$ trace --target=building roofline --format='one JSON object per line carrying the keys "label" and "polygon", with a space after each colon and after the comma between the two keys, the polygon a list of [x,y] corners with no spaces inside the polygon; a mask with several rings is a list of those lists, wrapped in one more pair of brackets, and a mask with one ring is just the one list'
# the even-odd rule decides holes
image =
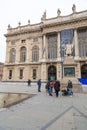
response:
{"label": "building roofline", "polygon": [[87,10],[83,11],[77,12],[75,12],[71,14],[64,16],[59,16],[51,18],[45,19],[43,19],[40,23],[32,24],[29,23],[29,24],[21,26],[22,25],[20,25],[15,28],[13,28],[9,25],[7,30],[7,34],[4,35],[5,37],[19,34],[25,33],[29,32],[28,33],[39,31],[42,31],[43,28],[48,27],[55,26],[56,25],[60,25],[73,22],[78,22],[76,21],[87,19]]}

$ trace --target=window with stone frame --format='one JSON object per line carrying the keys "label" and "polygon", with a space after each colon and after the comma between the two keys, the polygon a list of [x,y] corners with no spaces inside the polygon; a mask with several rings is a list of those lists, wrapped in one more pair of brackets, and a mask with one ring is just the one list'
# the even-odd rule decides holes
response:
{"label": "window with stone frame", "polygon": [[9,70],[9,79],[12,79],[12,70]]}
{"label": "window with stone frame", "polygon": [[37,73],[36,75],[36,69],[33,69],[33,79],[37,79],[36,78]]}
{"label": "window with stone frame", "polygon": [[26,60],[26,47],[21,47],[20,52],[20,62],[25,62]]}
{"label": "window with stone frame", "polygon": [[14,63],[15,61],[16,52],[15,48],[12,48],[10,51],[10,57],[9,61],[10,63]]}
{"label": "window with stone frame", "polygon": [[20,69],[20,74],[19,78],[22,79],[23,79],[23,69]]}
{"label": "window with stone frame", "polygon": [[39,47],[38,46],[34,46],[32,49],[32,61],[35,62],[39,61]]}

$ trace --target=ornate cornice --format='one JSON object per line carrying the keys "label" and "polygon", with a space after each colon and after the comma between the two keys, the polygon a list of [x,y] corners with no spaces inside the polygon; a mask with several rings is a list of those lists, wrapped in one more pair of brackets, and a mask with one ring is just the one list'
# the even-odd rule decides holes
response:
{"label": "ornate cornice", "polygon": [[[5,37],[11,36],[18,35],[26,33],[30,33],[28,34],[35,32],[41,32],[41,33],[43,32],[45,28],[55,27],[56,26],[60,26],[58,27],[62,26],[66,25],[66,26],[70,24],[74,25],[75,27],[75,24],[79,23],[83,21],[83,22],[86,21],[87,21],[87,10],[79,12],[75,12],[69,15],[65,16],[60,16],[60,15],[56,17],[47,19],[42,19],[44,20],[40,23],[36,24],[30,24],[23,26],[21,26],[21,25],[15,28],[12,28],[9,24],[7,31],[8,31],[6,35],[5,33]],[[74,28],[73,25],[72,27]]]}

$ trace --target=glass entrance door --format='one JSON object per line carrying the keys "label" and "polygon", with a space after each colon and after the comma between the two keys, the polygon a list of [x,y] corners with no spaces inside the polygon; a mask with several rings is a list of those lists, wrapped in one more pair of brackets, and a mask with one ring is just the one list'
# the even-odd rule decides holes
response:
{"label": "glass entrance door", "polygon": [[87,64],[84,64],[81,68],[81,77],[83,78],[87,78]]}
{"label": "glass entrance door", "polygon": [[52,65],[48,68],[48,80],[56,80],[56,67]]}

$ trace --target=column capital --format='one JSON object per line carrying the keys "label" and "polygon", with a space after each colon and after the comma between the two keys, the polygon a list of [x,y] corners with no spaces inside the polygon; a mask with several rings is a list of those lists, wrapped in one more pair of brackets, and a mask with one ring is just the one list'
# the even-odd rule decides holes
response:
{"label": "column capital", "polygon": [[73,30],[77,30],[78,28],[79,27],[74,27]]}

